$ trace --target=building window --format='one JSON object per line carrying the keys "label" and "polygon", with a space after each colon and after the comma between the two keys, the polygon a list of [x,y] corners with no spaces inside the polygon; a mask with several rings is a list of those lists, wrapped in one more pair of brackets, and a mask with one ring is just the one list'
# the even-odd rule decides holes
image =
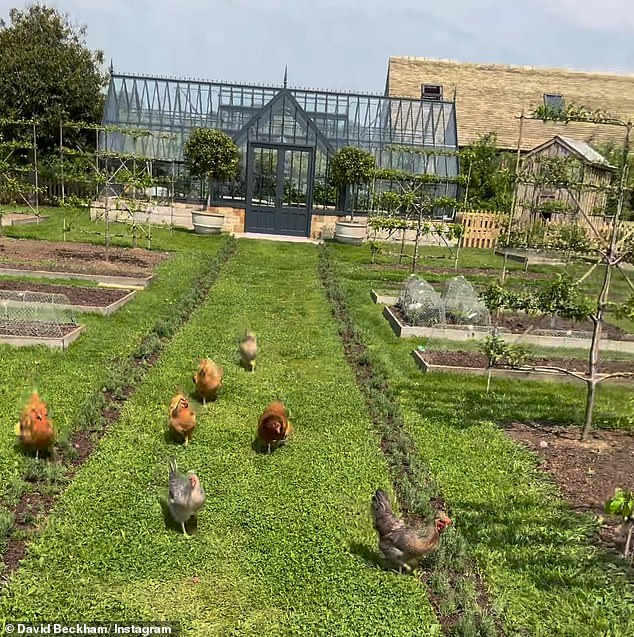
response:
{"label": "building window", "polygon": [[427,100],[432,100],[441,101],[443,98],[443,89],[442,85],[430,84],[421,84],[421,98]]}
{"label": "building window", "polygon": [[544,100],[544,104],[547,108],[558,111],[562,111],[564,108],[564,97],[560,94],[549,94],[545,93],[543,96]]}

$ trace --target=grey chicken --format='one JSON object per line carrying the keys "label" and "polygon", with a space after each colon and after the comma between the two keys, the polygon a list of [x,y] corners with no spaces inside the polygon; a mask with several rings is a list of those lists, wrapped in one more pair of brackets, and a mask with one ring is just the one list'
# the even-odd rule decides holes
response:
{"label": "grey chicken", "polygon": [[172,459],[169,464],[169,493],[168,504],[169,510],[174,520],[181,524],[184,536],[188,536],[185,528],[185,524],[203,505],[205,501],[205,493],[200,482],[199,478],[193,471],[189,471],[186,477],[178,471],[176,460]]}
{"label": "grey chicken", "polygon": [[387,493],[378,489],[372,499],[372,510],[374,521],[374,527],[379,536],[379,552],[382,558],[393,568],[397,568],[400,573],[404,570],[409,573],[415,568],[421,558],[434,552],[438,548],[441,534],[452,522],[450,518],[439,512],[434,520],[428,524],[420,531],[407,527],[403,521],[394,514]]}
{"label": "grey chicken", "polygon": [[253,372],[255,371],[256,362],[256,358],[258,351],[257,339],[255,334],[251,330],[247,329],[244,335],[239,342],[239,346],[241,361],[242,365],[247,369]]}

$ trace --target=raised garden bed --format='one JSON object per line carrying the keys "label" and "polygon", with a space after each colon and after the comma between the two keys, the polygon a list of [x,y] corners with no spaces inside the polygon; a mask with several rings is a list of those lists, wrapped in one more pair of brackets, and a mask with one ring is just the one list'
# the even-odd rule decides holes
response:
{"label": "raised garden bed", "polygon": [[605,549],[618,554],[622,553],[625,542],[626,528],[618,519],[604,514],[604,503],[613,496],[615,487],[620,486],[625,488],[634,485],[634,464],[631,451],[634,446],[634,436],[625,432],[600,430],[593,433],[593,438],[587,442],[579,441],[580,431],[578,427],[550,425],[539,423],[529,423],[511,422],[504,427],[509,436],[536,454],[540,462],[539,469],[549,474],[572,509],[604,519],[597,535],[597,541]]}
{"label": "raised garden bed", "polygon": [[0,343],[8,344],[14,346],[27,346],[40,345],[53,348],[65,349],[80,336],[86,327],[74,324],[54,324],[32,321],[0,321]]}
{"label": "raised garden bed", "polygon": [[502,257],[507,256],[507,259],[524,264],[526,267],[530,265],[565,265],[566,261],[560,256],[545,252],[523,250],[517,249],[509,249],[507,250],[495,250],[495,254]]}
{"label": "raised garden bed", "polygon": [[[513,343],[530,344],[545,347],[556,347],[580,349],[590,348],[590,331],[579,331],[579,327],[584,328],[584,323],[575,323],[558,318],[551,324],[550,317],[508,314],[500,322],[498,334],[507,341]],[[399,308],[392,306],[385,306],[383,313],[396,335],[402,338],[422,337],[458,341],[483,340],[493,332],[494,326],[453,325],[449,324],[430,326],[409,326],[404,320]],[[599,349],[604,350],[634,353],[634,335],[613,326],[607,326],[604,332],[609,338],[602,338]]]}
{"label": "raised garden bed", "polygon": [[30,224],[36,224],[48,220],[48,216],[38,216],[34,214],[14,213],[8,213],[3,215],[2,220],[2,226],[12,226]]}
{"label": "raised garden bed", "polygon": [[109,289],[97,287],[71,286],[42,283],[26,283],[19,281],[4,281],[0,280],[0,293],[8,292],[10,294],[2,294],[3,299],[8,299],[9,303],[15,296],[15,302],[20,302],[20,294],[27,291],[49,294],[62,295],[68,299],[69,303],[58,307],[78,312],[96,313],[108,316],[115,312],[132,299],[136,293],[132,290],[126,289]]}
{"label": "raised garden bed", "polygon": [[[457,350],[459,351],[445,351],[433,350],[427,351],[413,350],[412,355],[418,366],[425,372],[446,372],[487,376],[489,372],[486,356],[480,352]],[[543,381],[568,382],[581,382],[579,379],[561,372],[548,370],[540,371],[502,366],[497,366],[490,369],[491,377]],[[560,367],[581,373],[587,372],[587,361],[583,359],[576,359],[549,357],[529,357],[525,363],[525,367]],[[599,368],[600,373],[609,373],[634,371],[634,361],[601,361]],[[634,379],[630,378],[615,378],[604,381],[608,383],[633,383]]]}
{"label": "raised garden bed", "polygon": [[167,253],[149,251],[138,248],[134,249],[111,247],[106,251],[104,246],[76,243],[59,243],[48,241],[6,239],[0,239],[0,274],[15,276],[24,275],[48,278],[59,278],[59,273],[64,273],[64,278],[77,278],[117,285],[147,286],[151,280],[153,269],[167,257]]}

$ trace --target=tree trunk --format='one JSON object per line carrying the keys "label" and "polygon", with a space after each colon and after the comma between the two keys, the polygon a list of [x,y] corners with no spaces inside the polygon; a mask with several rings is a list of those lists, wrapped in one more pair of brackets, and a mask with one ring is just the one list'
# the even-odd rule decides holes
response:
{"label": "tree trunk", "polygon": [[626,542],[624,550],[624,556],[626,559],[630,556],[631,542],[634,529],[634,523],[630,522],[628,526],[629,526]]}
{"label": "tree trunk", "polygon": [[594,326],[589,359],[589,380],[584,423],[580,440],[586,440],[592,427],[593,409],[597,383],[595,379],[599,358],[599,348],[604,317],[608,301],[613,267],[617,264],[618,227],[623,207],[627,184],[630,137],[632,124],[628,124],[623,154],[623,167],[621,173],[617,206],[612,222],[609,246],[604,258],[605,270],[601,291],[598,299],[596,315],[591,316]]}
{"label": "tree trunk", "polygon": [[422,219],[422,210],[420,210],[419,213],[415,239],[414,250],[412,261],[412,273],[415,273],[417,264],[419,243],[421,231]]}
{"label": "tree trunk", "polygon": [[211,205],[212,184],[212,180],[210,177],[208,180],[208,191],[207,196],[206,209],[208,209]]}

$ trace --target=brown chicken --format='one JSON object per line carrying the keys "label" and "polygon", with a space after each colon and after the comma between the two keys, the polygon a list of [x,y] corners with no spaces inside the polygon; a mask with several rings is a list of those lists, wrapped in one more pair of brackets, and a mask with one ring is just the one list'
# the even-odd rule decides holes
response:
{"label": "brown chicken", "polygon": [[33,391],[32,395],[24,407],[21,414],[19,422],[16,426],[16,433],[19,437],[22,445],[29,450],[35,450],[37,459],[39,452],[48,450],[55,440],[55,431],[49,418],[46,403],[40,399],[37,391]]}
{"label": "brown chicken", "polygon": [[196,415],[190,407],[189,402],[185,395],[179,393],[172,398],[169,409],[169,424],[172,435],[179,440],[184,440],[186,447],[191,438],[196,426]]}
{"label": "brown chicken", "polygon": [[407,527],[404,522],[393,513],[389,499],[385,491],[378,489],[372,499],[372,510],[374,521],[374,527],[379,537],[379,553],[389,566],[409,573],[416,567],[420,559],[435,552],[439,545],[440,535],[452,522],[445,514],[439,512],[434,521],[428,524],[420,531]]}
{"label": "brown chicken", "polygon": [[207,400],[215,400],[217,397],[223,382],[224,369],[209,359],[205,359],[200,362],[197,372],[193,377],[193,381],[196,386],[199,395],[202,399],[204,405]]}
{"label": "brown chicken", "polygon": [[279,401],[275,401],[268,405],[268,406],[259,419],[257,431],[257,438],[260,444],[267,446],[267,452],[270,453],[272,447],[275,448],[289,439],[292,433],[292,426],[288,419],[288,412],[283,403]]}

